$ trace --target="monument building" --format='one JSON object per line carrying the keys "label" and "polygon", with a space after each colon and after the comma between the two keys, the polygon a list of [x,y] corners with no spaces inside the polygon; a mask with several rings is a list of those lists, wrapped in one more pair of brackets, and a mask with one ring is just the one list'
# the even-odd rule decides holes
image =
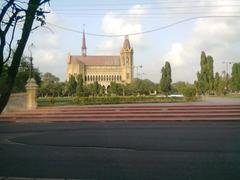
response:
{"label": "monument building", "polygon": [[112,81],[117,83],[128,84],[132,83],[133,79],[133,49],[130,44],[128,37],[126,35],[119,55],[110,56],[106,55],[88,55],[87,52],[86,40],[85,36],[85,32],[83,31],[81,55],[73,55],[69,54],[67,61],[67,80],[72,75],[76,77],[79,74],[81,74],[84,80],[85,84],[90,84],[96,81],[103,86],[108,87]]}

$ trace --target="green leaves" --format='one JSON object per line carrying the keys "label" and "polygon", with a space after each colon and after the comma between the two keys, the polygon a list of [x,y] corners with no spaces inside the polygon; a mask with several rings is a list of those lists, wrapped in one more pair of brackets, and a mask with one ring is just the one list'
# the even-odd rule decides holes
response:
{"label": "green leaves", "polygon": [[233,91],[240,91],[240,63],[234,63],[232,67],[232,72],[231,85],[230,83],[232,90]]}
{"label": "green leaves", "polygon": [[206,56],[205,52],[202,52],[201,55],[201,59],[200,63],[201,67],[201,71],[197,73],[197,75],[200,91],[201,94],[210,93],[214,90],[214,77],[213,64],[214,60],[213,60],[212,56]]}
{"label": "green leaves", "polygon": [[168,94],[171,90],[171,85],[172,81],[171,76],[171,67],[169,62],[167,62],[169,61],[165,62],[165,66],[163,67],[161,73],[162,71],[162,77],[160,81],[160,90],[165,93]]}

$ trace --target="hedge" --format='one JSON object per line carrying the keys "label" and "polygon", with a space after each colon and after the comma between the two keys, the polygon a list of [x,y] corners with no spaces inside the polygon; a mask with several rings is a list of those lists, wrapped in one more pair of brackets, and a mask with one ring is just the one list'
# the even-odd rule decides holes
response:
{"label": "hedge", "polygon": [[164,103],[181,102],[185,102],[184,98],[178,97],[163,97],[143,96],[97,96],[95,97],[52,97],[38,98],[38,106],[48,106],[55,105],[53,106],[73,105],[90,105],[109,104],[116,104],[135,103]]}

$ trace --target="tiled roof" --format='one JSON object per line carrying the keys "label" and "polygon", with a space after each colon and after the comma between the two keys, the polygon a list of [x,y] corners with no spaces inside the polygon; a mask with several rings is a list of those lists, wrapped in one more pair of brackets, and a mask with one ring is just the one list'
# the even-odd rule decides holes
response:
{"label": "tiled roof", "polygon": [[120,56],[70,56],[70,61],[69,63],[73,64],[77,64],[82,63],[86,65],[97,66],[120,66]]}

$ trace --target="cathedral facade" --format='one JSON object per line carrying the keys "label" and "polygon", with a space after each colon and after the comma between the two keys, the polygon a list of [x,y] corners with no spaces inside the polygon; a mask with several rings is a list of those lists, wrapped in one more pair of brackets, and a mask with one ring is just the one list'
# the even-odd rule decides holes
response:
{"label": "cathedral facade", "polygon": [[88,55],[87,52],[86,41],[85,37],[85,33],[83,30],[82,45],[82,55],[73,55],[69,54],[67,61],[67,80],[72,75],[76,77],[79,73],[82,75],[85,84],[90,84],[96,81],[103,86],[108,87],[112,81],[123,84],[128,84],[132,83],[133,79],[133,49],[130,45],[129,39],[127,35],[125,37],[122,48],[119,55],[113,56],[107,56]]}

